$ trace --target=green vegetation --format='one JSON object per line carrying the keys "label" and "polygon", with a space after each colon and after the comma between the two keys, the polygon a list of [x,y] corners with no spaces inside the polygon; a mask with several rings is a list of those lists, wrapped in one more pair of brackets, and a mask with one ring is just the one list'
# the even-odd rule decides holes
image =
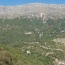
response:
{"label": "green vegetation", "polygon": [[[0,19],[0,65],[55,65],[55,58],[57,58],[59,60],[65,61],[65,44],[59,43],[55,43],[53,40],[53,39],[58,38],[64,38],[65,36],[65,18],[61,19],[57,19],[57,20],[49,18],[45,21],[40,18],[29,18],[19,17],[21,18],[9,19]],[[29,51],[29,53],[26,52]]]}

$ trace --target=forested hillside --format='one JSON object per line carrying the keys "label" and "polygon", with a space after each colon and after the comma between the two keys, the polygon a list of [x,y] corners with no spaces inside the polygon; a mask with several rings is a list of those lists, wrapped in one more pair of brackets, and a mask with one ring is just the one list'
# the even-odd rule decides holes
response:
{"label": "forested hillside", "polygon": [[35,18],[19,17],[20,18],[8,19],[0,19],[0,65],[65,65],[65,43],[63,42],[53,41],[56,39],[56,41],[58,37],[61,41],[63,41],[60,39],[65,39],[65,18],[60,18],[56,19],[48,18],[44,20],[45,19],[35,17]]}

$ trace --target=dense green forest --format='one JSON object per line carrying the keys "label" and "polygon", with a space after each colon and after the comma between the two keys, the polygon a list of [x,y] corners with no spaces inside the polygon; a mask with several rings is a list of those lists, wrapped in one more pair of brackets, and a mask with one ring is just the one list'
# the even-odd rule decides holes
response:
{"label": "dense green forest", "polygon": [[[0,65],[58,65],[58,63],[62,61],[64,63],[65,61],[65,43],[57,43],[53,41],[53,39],[60,38],[65,38],[65,18],[61,19],[62,18],[58,19],[53,19],[49,18],[45,20],[44,20],[40,18],[31,18],[19,17],[21,18],[7,19],[0,19]],[[57,62],[56,63],[56,58],[59,61]],[[64,64],[60,63],[63,65],[65,65],[65,64]]]}

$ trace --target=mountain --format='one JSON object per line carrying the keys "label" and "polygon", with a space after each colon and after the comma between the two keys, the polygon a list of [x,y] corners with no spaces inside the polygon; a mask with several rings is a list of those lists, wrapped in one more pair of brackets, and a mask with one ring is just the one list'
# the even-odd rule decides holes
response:
{"label": "mountain", "polygon": [[58,5],[56,4],[48,4],[34,3],[30,3],[32,4],[27,4],[14,6],[0,6],[0,18],[13,18],[22,16],[26,16],[31,17],[29,16],[34,17],[35,16],[40,17],[41,15],[42,12],[45,17],[50,17],[54,18],[55,16],[55,18],[60,17],[61,18],[65,16],[65,5],[63,4]]}
{"label": "mountain", "polygon": [[33,3],[34,4],[29,4],[13,6],[0,6],[0,65],[65,65],[65,5],[49,4]]}

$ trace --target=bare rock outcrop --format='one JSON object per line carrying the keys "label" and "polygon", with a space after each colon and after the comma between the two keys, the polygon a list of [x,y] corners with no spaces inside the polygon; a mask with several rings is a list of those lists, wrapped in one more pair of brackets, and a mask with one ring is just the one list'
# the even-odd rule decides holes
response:
{"label": "bare rock outcrop", "polygon": [[46,17],[52,17],[53,19],[53,17],[57,18],[58,17],[62,18],[65,17],[65,5],[63,4],[58,5],[56,4],[48,4],[34,3],[30,3],[32,4],[27,4],[14,6],[0,6],[0,18],[13,18],[23,16],[29,16],[34,17],[35,16],[40,17],[41,13]]}

